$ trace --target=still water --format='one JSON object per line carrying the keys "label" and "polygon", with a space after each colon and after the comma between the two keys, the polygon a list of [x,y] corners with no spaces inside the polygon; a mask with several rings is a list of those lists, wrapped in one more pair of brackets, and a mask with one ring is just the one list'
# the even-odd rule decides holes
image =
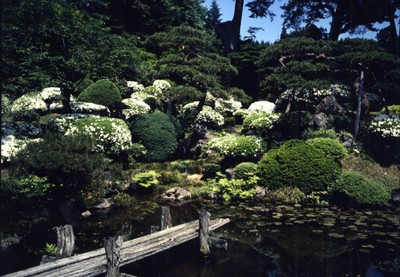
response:
{"label": "still water", "polygon": [[[128,273],[138,276],[369,276],[400,276],[400,260],[399,207],[389,207],[377,210],[340,209],[335,207],[309,207],[279,204],[265,204],[261,203],[226,205],[209,202],[192,202],[179,207],[171,206],[173,226],[196,219],[198,209],[205,208],[212,214],[212,218],[227,217],[231,219],[230,223],[213,232],[213,236],[228,239],[228,250],[214,249],[207,260],[199,255],[198,241],[194,240],[190,242],[121,268],[121,272]],[[102,247],[103,238],[115,235],[123,235],[126,240],[149,234],[150,229],[160,225],[161,206],[151,201],[139,200],[134,207],[124,209],[96,212],[87,219],[80,218],[80,210],[72,203],[64,203],[54,206],[35,206],[7,205],[1,207],[0,228],[0,276],[39,264],[44,251],[45,243],[56,243],[56,234],[52,227],[67,224],[73,224],[77,247],[76,253],[80,253]]]}

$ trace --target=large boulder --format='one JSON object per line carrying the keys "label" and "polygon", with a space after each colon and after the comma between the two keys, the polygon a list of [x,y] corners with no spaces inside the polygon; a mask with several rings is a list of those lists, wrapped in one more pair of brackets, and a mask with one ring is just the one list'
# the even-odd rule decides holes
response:
{"label": "large boulder", "polygon": [[335,96],[331,95],[329,95],[322,99],[320,103],[317,105],[315,113],[317,114],[322,113],[333,115],[345,114],[345,109],[340,105]]}

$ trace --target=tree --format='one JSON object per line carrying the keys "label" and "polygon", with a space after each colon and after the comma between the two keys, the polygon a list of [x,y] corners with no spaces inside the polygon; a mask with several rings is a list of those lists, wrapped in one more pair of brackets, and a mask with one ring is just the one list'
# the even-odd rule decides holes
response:
{"label": "tree", "polygon": [[396,33],[394,22],[396,9],[399,9],[400,3],[398,0],[383,0],[381,1],[369,0],[290,0],[286,4],[282,6],[284,13],[284,28],[291,28],[298,29],[303,22],[307,26],[321,19],[331,18],[331,25],[329,33],[329,39],[333,40],[337,40],[339,35],[347,32],[354,33],[362,33],[367,29],[373,31],[377,31],[373,26],[374,23],[390,22],[394,34]]}
{"label": "tree", "polygon": [[46,86],[61,86],[63,90],[72,93],[77,83],[86,76],[96,79],[107,77],[114,79],[135,78],[140,79],[142,53],[136,48],[134,39],[127,39],[111,34],[109,29],[104,26],[105,17],[92,11],[92,9],[99,9],[94,4],[98,4],[102,1],[91,2],[54,0],[40,0],[32,2],[27,0],[15,1],[5,0],[4,9],[2,49],[2,62],[1,73],[3,78],[2,87],[3,93],[8,94],[14,98],[34,90],[40,90]]}
{"label": "tree", "polygon": [[[240,30],[243,12],[244,4],[244,0],[236,0],[235,3],[234,15],[232,20],[220,23],[217,27],[218,32],[224,44],[225,52],[229,53],[237,50],[239,46],[240,42]],[[273,18],[274,14],[268,10],[270,6],[274,3],[274,0],[254,0],[247,3],[246,5],[249,9],[251,13],[250,17],[269,17]]]}
{"label": "tree", "polygon": [[221,16],[220,9],[216,1],[217,0],[213,0],[209,9],[207,12],[206,21],[206,27],[211,29],[212,30],[216,29],[216,26],[221,23],[221,19],[220,18]]}

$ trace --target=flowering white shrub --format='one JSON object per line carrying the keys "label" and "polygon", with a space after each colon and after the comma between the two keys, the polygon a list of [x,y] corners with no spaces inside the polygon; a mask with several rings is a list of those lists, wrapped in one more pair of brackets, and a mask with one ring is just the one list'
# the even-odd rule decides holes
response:
{"label": "flowering white shrub", "polygon": [[275,107],[275,104],[271,102],[267,101],[258,101],[251,104],[248,109],[250,112],[254,112],[261,113],[259,112],[268,113],[272,113]]}
{"label": "flowering white shrub", "polygon": [[209,140],[203,147],[203,152],[206,156],[212,154],[212,152],[216,152],[226,157],[237,157],[245,159],[249,159],[257,157],[262,153],[263,148],[261,139],[251,136],[244,136],[232,134],[226,134],[226,135]]}
{"label": "flowering white shrub", "polygon": [[1,138],[1,163],[9,162],[13,156],[14,156],[20,151],[24,149],[28,143],[40,140],[41,139],[37,139],[17,138],[13,135],[8,135]]}
{"label": "flowering white shrub", "polygon": [[47,100],[53,100],[58,99],[62,96],[61,93],[61,88],[57,87],[47,87],[42,90],[41,95],[42,99],[46,101]]}
{"label": "flowering white shrub", "polygon": [[263,113],[252,113],[244,118],[243,125],[244,128],[256,131],[256,132],[263,133],[272,128],[274,123],[278,121],[280,117],[280,114],[274,113],[269,114]]}
{"label": "flowering white shrub", "polygon": [[139,92],[144,90],[144,86],[138,82],[134,81],[127,81],[127,87],[131,89],[134,92]]}
{"label": "flowering white shrub", "polygon": [[70,124],[65,134],[68,135],[73,135],[79,133],[79,134],[83,133],[88,135],[95,139],[96,143],[96,151],[103,151],[112,154],[118,154],[122,151],[129,149],[131,145],[132,141],[131,133],[127,125],[123,120],[114,118],[91,116],[92,117],[81,118],[74,121]]}
{"label": "flowering white shrub", "polygon": [[110,115],[110,111],[109,110],[106,106],[98,104],[87,102],[71,102],[70,105],[72,112],[77,113],[85,113],[103,115]]}
{"label": "flowering white shrub", "polygon": [[320,101],[325,97],[331,95],[335,96],[346,97],[350,95],[350,89],[346,86],[338,84],[333,84],[327,89],[321,89],[319,90],[315,88],[309,89],[310,88],[296,89],[289,89],[282,93],[278,99],[277,103],[285,102],[292,98],[297,102],[302,102],[308,104],[316,104]]}
{"label": "flowering white shrub", "polygon": [[157,100],[157,97],[153,95],[149,94],[144,91],[140,91],[132,94],[130,98],[135,100],[142,101],[143,101],[151,99],[155,101]]}
{"label": "flowering white shrub", "polygon": [[202,111],[198,114],[195,120],[195,123],[204,124],[213,127],[213,126],[217,126],[219,127],[224,125],[224,118],[219,112],[215,111],[210,107],[206,106],[204,106]]}
{"label": "flowering white shrub", "polygon": [[155,80],[153,83],[153,85],[156,89],[161,91],[161,93],[165,91],[169,88],[171,88],[171,84],[168,81],[164,80]]}
{"label": "flowering white shrub", "polygon": [[151,108],[150,107],[148,104],[140,100],[135,99],[131,98],[126,98],[128,99],[123,99],[122,102],[123,103],[130,107],[129,109],[124,109],[122,112],[125,117],[125,119],[128,119],[132,117],[132,116],[144,114],[149,112]]}
{"label": "flowering white shrub", "polygon": [[42,98],[41,93],[35,92],[36,93],[32,93],[26,94],[17,99],[12,103],[11,110],[12,113],[24,112],[28,110],[32,111],[41,112],[46,112],[47,110],[47,106],[45,102]]}
{"label": "flowering white shrub", "polygon": [[381,114],[375,117],[374,117],[370,125],[369,130],[372,132],[379,133],[384,137],[400,137],[400,116],[396,115],[391,115]]}
{"label": "flowering white shrub", "polygon": [[199,101],[196,101],[188,103],[182,107],[181,113],[194,112],[197,108],[199,104]]}
{"label": "flowering white shrub", "polygon": [[216,99],[215,104],[215,110],[219,112],[229,112],[233,113],[237,111],[242,108],[242,103],[239,101],[237,101],[232,97],[227,100],[219,98]]}

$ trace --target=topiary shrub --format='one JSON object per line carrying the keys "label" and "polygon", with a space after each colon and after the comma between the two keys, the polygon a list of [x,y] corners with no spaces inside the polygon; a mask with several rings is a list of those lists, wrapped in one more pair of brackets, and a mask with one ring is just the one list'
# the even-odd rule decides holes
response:
{"label": "topiary shrub", "polygon": [[243,126],[244,130],[251,130],[262,136],[266,135],[268,131],[272,129],[274,123],[276,123],[279,119],[280,115],[278,114],[256,113],[252,113],[250,114],[244,118],[243,122]]}
{"label": "topiary shrub", "polygon": [[96,143],[94,148],[98,151],[104,152],[107,154],[117,155],[130,149],[132,142],[131,133],[127,124],[122,119],[104,117],[92,116],[91,117],[79,118],[71,122],[65,134],[68,136],[78,134],[85,134],[93,138]]}
{"label": "topiary shrub", "polygon": [[177,139],[180,132],[180,125],[173,117],[161,112],[157,111],[155,112],[139,116],[135,121],[130,124],[130,129],[133,135],[134,142],[140,143],[145,146],[147,152],[144,157],[144,160],[149,161],[164,161],[173,157],[177,149],[178,145]]}
{"label": "topiary shrub", "polygon": [[342,174],[330,188],[332,202],[336,204],[353,205],[376,205],[381,206],[387,204],[390,198],[390,194],[379,184],[373,181],[358,173],[354,172],[348,172]]}
{"label": "topiary shrub", "polygon": [[203,147],[203,155],[208,156],[212,156],[213,152],[215,152],[225,158],[229,158],[245,160],[253,160],[258,158],[261,153],[263,149],[262,145],[261,140],[255,137],[251,136],[243,136],[232,134],[226,134],[226,135],[209,140]]}
{"label": "topiary shrub", "polygon": [[337,136],[336,132],[332,129],[327,129],[329,130],[318,130],[314,131],[310,130],[306,130],[303,134],[303,138],[305,139],[322,138],[327,138],[336,139],[337,137]]}
{"label": "topiary shrub", "polygon": [[239,164],[233,169],[234,178],[237,179],[248,179],[252,176],[256,175],[258,166],[256,163],[250,162],[243,162]]}
{"label": "topiary shrub", "polygon": [[297,187],[307,194],[309,194],[313,191],[325,191],[329,185],[333,183],[340,172],[339,164],[332,158],[326,155],[325,152],[315,146],[299,140],[291,140],[282,145],[280,148],[270,150],[261,160],[258,165],[258,175],[265,186],[270,189],[275,190],[286,186]]}
{"label": "topiary shrub", "polygon": [[108,106],[116,102],[121,102],[122,98],[121,94],[118,88],[114,83],[107,79],[102,79],[97,81],[93,84],[88,87],[81,92],[76,100],[83,102],[89,102],[106,106]]}
{"label": "topiary shrub", "polygon": [[345,157],[348,153],[346,148],[335,138],[335,139],[323,137],[316,137],[318,138],[313,138],[306,141],[306,143],[312,145],[321,150],[329,157],[333,158],[334,160],[338,162]]}

